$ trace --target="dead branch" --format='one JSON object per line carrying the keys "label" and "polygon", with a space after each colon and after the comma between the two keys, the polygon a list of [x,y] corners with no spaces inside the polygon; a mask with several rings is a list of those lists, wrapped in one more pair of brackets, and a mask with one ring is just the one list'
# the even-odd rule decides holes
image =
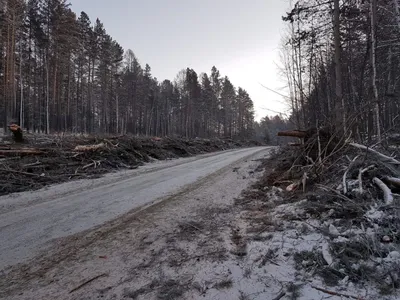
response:
{"label": "dead branch", "polygon": [[339,197],[341,199],[348,202],[353,204],[355,209],[356,208],[358,208],[356,209],[362,211],[362,208],[354,201],[345,195],[342,194],[338,191],[334,189],[320,184],[316,184],[316,187],[323,190],[327,192],[331,192],[335,195]]}
{"label": "dead branch", "polygon": [[31,167],[43,164],[39,161],[36,161],[36,162],[28,164],[25,164],[21,167],[26,168]]}
{"label": "dead branch", "polygon": [[384,199],[386,204],[388,205],[392,204],[393,200],[393,196],[391,191],[387,185],[379,179],[375,177],[374,176],[373,181],[374,183],[378,185],[381,190],[383,191],[384,195]]}
{"label": "dead branch", "polygon": [[332,291],[319,287],[312,285],[310,286],[315,289],[325,293],[328,294],[336,296],[344,297],[359,300],[364,300],[364,298],[352,295],[336,292]]}
{"label": "dead branch", "polygon": [[397,187],[400,187],[400,178],[398,178],[387,176],[389,177],[385,177],[385,180],[389,182],[393,185]]}
{"label": "dead branch", "polygon": [[107,276],[107,273],[103,273],[101,274],[96,276],[84,282],[75,288],[70,291],[69,293],[72,293],[78,290],[89,283],[97,279],[102,277]]}
{"label": "dead branch", "polygon": [[374,154],[380,158],[381,158],[383,162],[385,162],[396,165],[400,165],[400,161],[397,160],[393,158],[383,154],[373,149],[363,145],[355,143],[349,143],[349,145],[359,149],[365,150]]}
{"label": "dead branch", "polygon": [[274,298],[272,299],[275,300],[279,300],[285,296],[287,294],[285,293],[287,292],[283,291],[281,292]]}
{"label": "dead branch", "polygon": [[192,224],[189,222],[184,222],[182,223],[190,227],[191,227],[196,230],[200,232],[202,232],[202,230],[196,226]]}
{"label": "dead branch", "polygon": [[82,170],[84,170],[92,166],[94,166],[94,168],[97,168],[101,163],[101,161],[93,161],[93,162],[82,167]]}
{"label": "dead branch", "polygon": [[92,145],[77,145],[74,149],[74,151],[82,152],[89,151],[95,151],[101,149],[105,147],[105,144],[103,143],[98,143],[100,144]]}

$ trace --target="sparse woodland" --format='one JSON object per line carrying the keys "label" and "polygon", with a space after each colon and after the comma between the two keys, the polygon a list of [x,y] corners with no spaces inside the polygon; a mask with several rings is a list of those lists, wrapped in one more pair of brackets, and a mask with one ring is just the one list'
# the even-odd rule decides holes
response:
{"label": "sparse woodland", "polygon": [[363,142],[370,141],[374,136],[378,141],[387,133],[399,128],[400,101],[399,96],[400,61],[399,50],[400,17],[398,0],[353,0],[339,1],[300,0],[292,3],[292,9],[282,18],[287,24],[287,33],[282,46],[283,72],[289,84],[290,98],[292,110],[291,120],[299,129],[324,125],[333,125],[356,140]]}
{"label": "sparse woodland", "polygon": [[[293,257],[297,270],[301,270],[305,279],[314,282],[311,288],[325,294],[354,299],[398,299],[400,283],[400,216],[399,212],[400,152],[400,71],[399,40],[400,27],[399,0],[335,0],[329,1],[301,0],[294,3],[282,20],[287,23],[287,32],[282,45],[283,74],[288,81],[289,99],[292,112],[288,122],[294,124],[291,130],[280,130],[278,136],[302,138],[304,143],[290,144],[265,163],[265,177],[258,185],[258,193],[266,193],[263,198],[259,195],[254,199],[263,199],[270,217],[287,224],[286,228],[280,223],[281,231],[296,229],[296,240],[306,240],[310,232],[321,235],[320,241],[313,244],[312,248],[296,253]],[[283,195],[280,201],[290,203],[293,213],[288,213],[282,220],[271,212],[271,207],[279,212],[280,206],[274,203],[273,197],[274,190],[263,192],[265,187],[272,186]],[[297,236],[297,232],[302,232],[302,237]],[[320,281],[324,287],[318,287]]]}
{"label": "sparse woodland", "polygon": [[1,118],[0,125],[5,128],[12,122],[18,123],[22,127],[32,132],[51,133],[58,132],[151,135],[163,136],[176,135],[187,137],[220,137],[245,138],[254,134],[254,110],[253,103],[248,93],[242,87],[235,88],[228,78],[221,75],[217,68],[213,67],[210,74],[200,73],[188,68],[181,70],[173,81],[169,80],[160,81],[152,76],[150,66],[146,64],[142,65],[132,50],[126,50],[106,32],[106,28],[98,18],[93,23],[84,11],[77,16],[69,6],[66,0],[0,0],[0,112]]}

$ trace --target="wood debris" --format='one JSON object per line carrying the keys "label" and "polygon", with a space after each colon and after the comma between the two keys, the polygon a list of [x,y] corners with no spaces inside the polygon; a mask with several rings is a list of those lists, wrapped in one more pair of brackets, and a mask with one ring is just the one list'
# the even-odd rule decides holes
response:
{"label": "wood debris", "polygon": [[105,144],[103,142],[95,145],[77,145],[74,149],[74,151],[84,152],[87,151],[94,151],[105,148]]}

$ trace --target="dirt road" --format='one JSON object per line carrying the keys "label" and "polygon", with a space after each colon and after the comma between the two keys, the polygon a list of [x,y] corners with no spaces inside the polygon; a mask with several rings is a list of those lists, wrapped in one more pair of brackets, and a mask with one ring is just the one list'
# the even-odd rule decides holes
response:
{"label": "dirt road", "polygon": [[57,239],[81,232],[103,224],[129,211],[143,209],[167,198],[175,196],[185,191],[189,191],[202,183],[202,179],[228,168],[234,163],[267,149],[260,147],[229,151],[176,160],[159,162],[149,164],[137,170],[117,173],[108,175],[101,179],[71,182],[55,186],[42,190],[0,197],[0,270],[25,261],[35,256],[42,251],[51,247]]}

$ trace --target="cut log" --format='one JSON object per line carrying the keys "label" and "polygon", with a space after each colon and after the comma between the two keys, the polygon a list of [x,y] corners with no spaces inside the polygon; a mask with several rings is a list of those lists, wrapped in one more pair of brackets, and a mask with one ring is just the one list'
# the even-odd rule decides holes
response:
{"label": "cut log", "polygon": [[324,127],[318,129],[314,127],[306,130],[297,130],[281,131],[277,133],[278,136],[282,136],[293,137],[304,139],[304,143],[305,142],[309,139],[318,134],[322,138],[328,138],[328,139],[332,137],[334,131],[332,128]]}
{"label": "cut log", "polygon": [[103,143],[99,143],[101,144],[91,145],[79,145],[74,148],[74,151],[82,152],[89,151],[95,151],[101,149],[105,147],[105,144]]}
{"label": "cut log", "polygon": [[23,134],[22,130],[19,125],[15,124],[8,125],[10,130],[13,134],[14,140],[19,143],[23,142]]}
{"label": "cut log", "polygon": [[276,134],[279,136],[293,137],[300,138],[304,138],[306,137],[306,133],[305,131],[295,130],[291,130],[289,131],[281,131]]}

